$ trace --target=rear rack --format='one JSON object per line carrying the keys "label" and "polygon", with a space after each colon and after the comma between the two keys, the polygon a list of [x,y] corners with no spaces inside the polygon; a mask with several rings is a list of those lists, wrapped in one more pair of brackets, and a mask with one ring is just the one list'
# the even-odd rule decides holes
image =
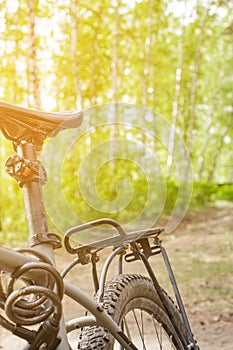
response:
{"label": "rear rack", "polygon": [[[126,233],[122,226],[116,221],[112,219],[105,218],[93,221],[77,226],[71,228],[65,233],[64,244],[66,249],[70,254],[89,253],[93,251],[100,250],[111,246],[115,248],[122,247],[128,244],[139,241],[145,238],[153,237],[154,238],[159,236],[164,230],[163,228],[149,228],[130,232]],[[71,246],[71,237],[75,234],[79,232],[103,225],[109,225],[115,228],[118,234],[109,238],[107,238],[87,244],[79,244],[76,246]]]}

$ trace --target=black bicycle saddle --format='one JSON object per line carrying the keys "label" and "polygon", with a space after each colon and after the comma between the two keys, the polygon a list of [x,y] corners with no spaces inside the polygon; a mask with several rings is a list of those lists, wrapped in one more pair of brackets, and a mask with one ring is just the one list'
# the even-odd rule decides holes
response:
{"label": "black bicycle saddle", "polygon": [[82,111],[53,112],[46,112],[27,108],[0,101],[0,128],[6,138],[10,139],[12,141],[17,143],[23,141],[35,143],[40,148],[47,137],[53,137],[61,130],[79,127],[83,119],[83,115]]}

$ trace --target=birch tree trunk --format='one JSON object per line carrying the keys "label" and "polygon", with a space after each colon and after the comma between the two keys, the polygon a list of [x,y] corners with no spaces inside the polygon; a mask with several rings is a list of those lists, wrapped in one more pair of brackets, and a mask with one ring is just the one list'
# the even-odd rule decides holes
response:
{"label": "birch tree trunk", "polygon": [[[210,120],[206,129],[206,130],[210,130],[214,123],[214,116],[215,110],[219,100],[220,96],[220,91],[222,87],[223,83],[223,75],[221,72],[219,75],[219,81],[217,89],[213,97],[212,103],[210,116]],[[206,150],[208,147],[211,140],[211,136],[209,132],[208,132],[206,137],[205,142],[202,148],[201,155],[200,164],[199,162],[198,178],[201,182],[204,169],[206,158]]]}
{"label": "birch tree trunk", "polygon": [[[111,123],[110,138],[112,140],[116,140],[118,136],[118,79],[118,60],[119,38],[119,22],[120,18],[119,9],[120,5],[118,2],[115,6],[114,17],[113,41],[113,49],[111,65],[112,73],[112,79],[113,105],[113,109],[109,115],[110,119],[109,122]],[[116,142],[111,142],[109,148],[109,159],[111,162],[111,166],[112,174],[113,176],[116,168],[115,153],[117,146]]]}
{"label": "birch tree trunk", "polygon": [[212,183],[214,179],[214,175],[217,165],[217,163],[223,147],[224,145],[224,140],[226,136],[229,132],[232,127],[232,123],[231,120],[230,121],[226,127],[224,133],[222,134],[218,144],[217,144],[214,152],[213,159],[211,166],[209,167],[208,182],[211,183]]}
{"label": "birch tree trunk", "polygon": [[118,56],[119,38],[119,2],[115,8],[115,21],[113,35],[114,33],[113,57],[112,55],[112,81],[113,97],[113,101],[114,103],[118,103],[118,86],[117,82],[118,74]]}
{"label": "birch tree trunk", "polygon": [[90,98],[91,104],[95,105],[96,103],[96,97],[97,74],[96,74],[98,67],[98,61],[97,57],[98,47],[98,43],[97,30],[95,30],[95,36],[93,44],[93,53],[92,70],[91,85],[91,89]]}
{"label": "birch tree trunk", "polygon": [[80,82],[78,64],[77,54],[78,50],[78,32],[77,11],[78,11],[77,4],[77,0],[72,0],[71,3],[71,10],[72,26],[71,39],[72,37],[71,44],[71,51],[73,66],[73,70],[75,86],[76,98],[76,108],[80,109],[81,110],[83,108],[82,93]]}
{"label": "birch tree trunk", "polygon": [[172,168],[173,153],[174,151],[175,137],[175,131],[177,126],[177,122],[179,113],[179,101],[181,90],[182,77],[183,61],[183,51],[185,32],[185,27],[183,23],[182,28],[182,32],[180,36],[178,47],[178,59],[176,71],[175,92],[172,108],[172,124],[170,130],[170,132],[168,150],[167,166],[168,176],[172,175],[171,174]]}
{"label": "birch tree trunk", "polygon": [[[112,85],[113,95],[114,109],[113,116],[112,120],[114,124],[113,126],[112,137],[114,139],[116,139],[118,134],[118,124],[117,126],[118,118],[118,105],[117,107],[118,101],[118,59],[119,39],[119,23],[120,19],[119,10],[120,4],[118,3],[115,7],[115,11],[114,16],[115,18],[113,34],[114,36],[113,46],[112,65]],[[114,150],[112,150],[113,154]]]}
{"label": "birch tree trunk", "polygon": [[36,8],[36,1],[34,0],[28,0],[28,6],[29,28],[29,38],[30,42],[29,51],[29,88],[30,88],[29,93],[30,95],[30,90],[32,91],[33,99],[33,107],[40,109],[41,107],[41,99],[39,87],[39,76],[37,62],[37,46],[35,28],[35,20],[36,14],[35,16]]}
{"label": "birch tree trunk", "polygon": [[147,33],[145,41],[145,53],[144,66],[142,80],[142,105],[143,107],[147,107],[147,103],[148,91],[147,92],[148,84],[148,79],[150,71],[150,54],[151,50],[152,34],[152,30],[153,12],[154,0],[151,0],[150,3],[148,17],[148,22]]}
{"label": "birch tree trunk", "polygon": [[[144,131],[144,129],[146,129],[145,121],[145,117],[146,109],[148,106],[148,81],[149,75],[151,72],[151,67],[150,63],[151,57],[152,33],[153,24],[154,6],[154,0],[151,0],[149,4],[148,11],[147,19],[148,23],[147,28],[147,32],[144,44],[144,49],[145,55],[143,64],[142,85],[142,106],[146,108],[142,110],[142,117],[141,115],[142,121],[141,120],[142,130],[142,137],[141,135],[144,152],[146,152],[146,135]],[[146,154],[144,153],[141,158],[141,164],[142,168],[146,168]],[[155,151],[155,141],[153,147]]]}
{"label": "birch tree trunk", "polygon": [[188,128],[187,139],[187,143],[190,154],[192,152],[193,132],[195,124],[196,112],[196,103],[197,89],[199,76],[202,57],[202,55],[201,50],[205,31],[207,14],[208,14],[208,8],[206,8],[204,13],[201,19],[200,30],[195,56],[194,66],[194,70],[192,80],[191,86],[190,107],[190,116]]}

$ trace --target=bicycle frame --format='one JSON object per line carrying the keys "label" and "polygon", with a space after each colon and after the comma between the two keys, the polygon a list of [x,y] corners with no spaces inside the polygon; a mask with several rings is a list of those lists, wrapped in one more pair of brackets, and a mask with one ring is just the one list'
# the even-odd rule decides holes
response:
{"label": "bicycle frame", "polygon": [[[60,332],[59,336],[61,337],[62,341],[57,349],[68,350],[70,349],[69,345],[66,338],[66,333],[85,326],[99,324],[107,328],[110,332],[119,342],[125,349],[129,350],[136,349],[129,341],[127,342],[125,338],[122,337],[122,331],[120,328],[104,310],[102,306],[96,303],[93,299],[83,292],[78,288],[67,282],[64,282],[65,290],[65,294],[72,299],[78,303],[93,314],[93,316],[84,316],[73,320],[68,322],[67,326],[64,333],[63,333],[65,325],[62,319],[60,326]],[[8,272],[12,273],[18,269],[18,268],[26,263],[35,262],[34,260],[14,251],[1,247],[0,248],[0,264],[1,268]],[[44,277],[42,273],[38,274],[30,274],[26,277],[37,279],[40,284],[46,276],[46,271]],[[41,278],[38,280],[38,276]]]}
{"label": "bicycle frame", "polygon": [[[27,182],[23,187],[26,212],[29,230],[29,244],[34,247],[34,249],[44,255],[54,264],[54,248],[59,242],[58,238],[54,235],[49,234],[48,226],[41,187],[41,182]],[[92,313],[94,317],[83,317],[80,319],[75,320],[73,328],[69,323],[69,330],[77,328],[78,323],[82,326],[95,324],[96,320],[110,331],[110,332],[120,343],[125,349],[129,350],[136,349],[132,344],[121,335],[122,331],[120,328],[104,310],[100,305],[97,305],[95,301],[86,294],[85,294],[78,288],[73,286],[65,281],[65,294],[77,302]],[[32,259],[14,251],[1,247],[0,248],[0,266],[2,270],[12,273],[13,272],[26,263],[35,262]],[[36,161],[37,159],[35,148],[33,144],[24,143],[17,147],[17,154],[30,161]],[[67,338],[64,320],[62,317],[60,324],[59,336],[62,340],[60,344],[57,348],[59,350],[69,350],[70,348]],[[27,276],[30,278],[38,279],[38,273]],[[43,277],[40,276],[39,282],[43,281]]]}
{"label": "bicycle frame", "polygon": [[[129,262],[136,260],[141,260],[144,264],[151,278],[158,293],[162,294],[161,289],[158,285],[156,278],[148,262],[148,257],[162,252],[168,271],[188,335],[189,341],[189,345],[183,340],[184,347],[188,349],[195,349],[195,343],[175,280],[170,264],[165,251],[157,237],[164,230],[160,229],[155,229],[141,230],[126,234],[119,224],[113,220],[107,219],[102,219],[91,223],[72,228],[65,234],[65,246],[67,251],[71,253],[76,253],[82,258],[93,249],[102,249],[110,245],[115,248],[107,260],[104,266],[99,283],[95,280],[96,288],[99,287],[99,297],[97,301],[90,297],[80,289],[65,281],[64,277],[69,270],[66,271],[62,277],[64,284],[64,293],[91,313],[91,315],[78,317],[66,323],[62,315],[59,325],[59,329],[57,337],[61,339],[60,345],[58,341],[56,349],[61,350],[71,350],[67,338],[67,333],[81,327],[93,325],[100,325],[106,328],[125,350],[138,350],[136,348],[104,309],[103,300],[104,290],[108,269],[114,257],[120,254],[125,249],[126,243],[131,245],[132,253],[128,253],[125,260]],[[41,185],[41,181],[25,181],[23,185],[24,197],[26,211],[29,231],[29,245],[38,256],[42,255],[47,258],[45,262],[40,264],[40,269],[33,265],[39,260],[23,254],[0,246],[0,270],[11,273],[13,277],[17,275],[17,271],[22,270],[25,265],[30,267],[25,273],[24,277],[36,281],[41,287],[46,286],[47,276],[48,272],[54,274],[55,272],[47,266],[55,266],[54,248],[60,247],[60,240],[58,236],[49,232]],[[118,231],[118,235],[83,247],[73,248],[70,244],[69,239],[72,234],[87,229],[91,226],[98,226],[103,224],[110,224]],[[17,148],[17,155],[32,162],[38,161],[34,144],[28,143],[20,143]],[[20,327],[12,329],[10,323],[4,326],[17,335],[28,340],[22,328]],[[156,242],[155,246],[151,248],[146,237],[154,237]],[[166,310],[166,303],[161,295],[161,300]],[[119,269],[120,273],[122,269],[122,262],[120,258]],[[60,287],[60,294],[63,295],[62,287]],[[172,322],[172,317],[167,309],[168,314]],[[137,246],[140,242],[140,248]],[[33,335],[37,336],[34,331]]]}

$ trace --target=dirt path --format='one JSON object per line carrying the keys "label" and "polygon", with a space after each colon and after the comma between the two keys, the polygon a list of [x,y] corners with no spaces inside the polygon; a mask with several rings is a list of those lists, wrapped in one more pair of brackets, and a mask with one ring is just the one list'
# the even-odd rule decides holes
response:
{"label": "dirt path", "polygon": [[[225,206],[193,211],[185,218],[177,231],[171,235],[164,236],[164,244],[166,247],[175,271],[193,331],[199,343],[201,350],[233,350],[233,344],[232,336],[233,332],[233,228],[233,206]],[[13,336],[9,335],[4,329],[0,328],[0,349],[12,350],[17,349],[22,349],[22,342]],[[70,274],[70,280],[74,282],[92,294],[91,286],[87,279],[87,270],[90,268],[84,266],[77,274],[76,270]],[[57,253],[59,271],[66,266],[67,262],[73,258],[60,250]],[[65,310],[66,317],[71,318],[80,314],[80,310],[68,300]],[[158,271],[162,283],[167,283],[162,269],[158,268],[157,261],[155,267]],[[165,289],[169,288],[166,284]],[[136,267],[140,273],[139,267]],[[79,335],[75,335],[76,339]]]}
{"label": "dirt path", "polygon": [[[233,206],[219,208],[209,208],[202,211],[195,212],[183,223],[180,240],[180,244],[187,249],[185,268],[193,271],[194,279],[186,286],[182,285],[187,303],[187,308],[194,333],[198,340],[202,350],[218,349],[225,350],[233,350],[233,243]],[[188,291],[193,288],[192,292]],[[189,236],[192,232],[192,237]]]}

